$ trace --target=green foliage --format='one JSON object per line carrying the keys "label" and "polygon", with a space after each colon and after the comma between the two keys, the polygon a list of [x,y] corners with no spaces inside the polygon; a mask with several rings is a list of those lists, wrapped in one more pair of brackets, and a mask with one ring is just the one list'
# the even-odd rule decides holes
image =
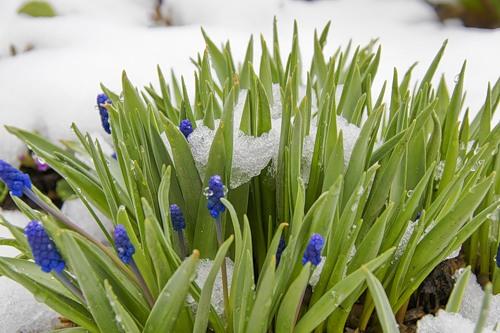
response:
{"label": "green foliage", "polygon": [[67,181],[63,180],[65,179],[60,179],[56,184],[56,192],[59,198],[63,201],[70,199],[75,196],[73,189],[70,186]]}
{"label": "green foliage", "polygon": [[1,184],[0,182],[0,203],[2,203],[5,199],[9,191],[7,186],[2,182]]}
{"label": "green foliage", "polygon": [[[33,133],[8,126],[8,130],[25,142],[33,151],[63,176],[76,195],[84,202],[108,237],[92,206],[117,224],[124,225],[136,250],[134,267],[122,264],[108,245],[97,244],[62,225],[58,219],[33,210],[16,199],[21,210],[31,218],[41,220],[68,263],[67,274],[84,295],[84,301],[59,285],[58,280],[39,278],[24,239],[21,230],[9,225],[14,237],[9,243],[23,251],[25,259],[0,258],[0,272],[24,285],[47,304],[89,332],[213,331],[218,332],[304,332],[317,331],[343,332],[351,307],[362,298],[364,303],[360,329],[367,329],[375,307],[380,324],[386,331],[396,331],[393,314],[403,307],[428,274],[459,246],[466,243],[470,258],[479,258],[486,277],[494,278],[492,245],[499,242],[498,223],[493,223],[499,204],[499,125],[492,128],[491,121],[500,99],[500,80],[489,90],[485,104],[474,119],[460,118],[464,96],[463,87],[465,65],[450,98],[445,80],[434,88],[432,84],[445,44],[434,59],[421,83],[410,91],[411,67],[400,79],[395,69],[389,103],[385,105],[384,89],[374,96],[371,87],[381,56],[380,48],[375,52],[374,43],[353,50],[351,44],[327,57],[323,51],[330,24],[314,37],[314,54],[309,72],[304,74],[295,25],[291,53],[282,59],[275,24],[272,44],[262,40],[262,57],[254,63],[253,37],[249,42],[243,65],[235,66],[229,42],[219,47],[203,32],[207,50],[192,60],[196,68],[194,96],[189,95],[183,79],[173,75],[169,85],[159,68],[159,91],[150,85],[141,93],[123,72],[123,91],[118,94],[101,87],[112,101],[109,111],[116,160],[102,152],[99,143],[73,125],[77,141],[62,148]],[[276,161],[246,183],[231,189],[235,126],[248,135],[259,136],[272,128],[273,89],[279,91],[281,106],[281,129]],[[204,125],[216,130],[204,174],[198,171],[189,143],[178,128],[181,119],[191,119],[194,128]],[[213,174],[219,174],[230,190],[222,201],[227,209],[221,220],[226,242],[217,246],[215,222],[209,214],[203,190]],[[322,271],[309,299],[304,302],[304,294],[314,268],[300,262],[311,234],[320,233],[326,241]],[[225,267],[226,256],[235,262],[224,316],[210,301],[219,268]],[[169,205],[175,203],[183,209],[187,225],[184,234],[191,256],[182,259],[179,236],[171,227]],[[345,136],[339,123],[340,116],[362,128],[349,160],[344,165]],[[310,173],[303,178],[303,145],[313,126],[317,126]],[[204,286],[198,285],[193,279],[199,258],[215,258]],[[245,88],[246,94],[240,123],[235,122],[235,104]],[[287,242],[278,265],[276,254],[281,237]]]}
{"label": "green foliage", "polygon": [[57,14],[53,7],[49,2],[42,0],[30,0],[23,3],[17,10],[18,14],[22,14],[27,15],[33,17],[53,17],[57,15]]}

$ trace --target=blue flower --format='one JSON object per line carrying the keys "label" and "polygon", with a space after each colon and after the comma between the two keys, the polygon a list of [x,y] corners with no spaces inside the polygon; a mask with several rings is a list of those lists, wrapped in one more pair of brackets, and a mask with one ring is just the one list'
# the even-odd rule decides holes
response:
{"label": "blue flower", "polygon": [[318,266],[321,261],[321,252],[323,248],[324,244],[324,240],[322,236],[319,234],[313,234],[311,237],[309,242],[304,253],[302,261],[302,262],[304,266],[307,262],[311,262],[314,266]]}
{"label": "blue flower", "polygon": [[170,204],[170,212],[172,224],[175,231],[179,231],[184,230],[186,226],[184,217],[180,207],[176,204],[172,204],[171,206]]}
{"label": "blue flower", "polygon": [[60,273],[65,269],[65,263],[55,245],[45,230],[42,224],[38,221],[31,221],[25,228],[24,232],[31,248],[35,263],[41,267],[42,271],[49,273],[53,271]]}
{"label": "blue flower", "polygon": [[180,131],[182,132],[186,139],[187,139],[189,135],[193,132],[192,123],[187,119],[185,119],[181,121],[179,127]]}
{"label": "blue flower", "polygon": [[106,94],[99,94],[97,97],[97,105],[99,109],[101,120],[102,126],[106,132],[106,133],[111,134],[111,130],[109,120],[109,116],[108,111],[105,106],[107,104],[112,104],[111,100],[110,100]]}
{"label": "blue flower", "polygon": [[218,218],[221,213],[225,211],[225,207],[222,203],[220,199],[225,196],[225,187],[222,181],[222,178],[218,175],[213,175],[209,180],[207,192],[208,201],[207,206],[211,216],[214,218]]}
{"label": "blue flower", "polygon": [[119,224],[115,228],[114,232],[114,236],[115,246],[119,257],[125,264],[129,264],[132,260],[132,256],[133,256],[135,252],[135,248],[131,242],[129,238],[126,230],[124,226]]}
{"label": "blue flower", "polygon": [[281,238],[279,242],[276,254],[276,263],[279,264],[282,254],[286,246],[286,242],[285,242],[284,238]]}
{"label": "blue flower", "polygon": [[0,159],[0,179],[6,184],[10,191],[12,195],[19,197],[23,195],[24,188],[31,189],[32,186],[30,178],[27,174],[23,173],[6,162]]}

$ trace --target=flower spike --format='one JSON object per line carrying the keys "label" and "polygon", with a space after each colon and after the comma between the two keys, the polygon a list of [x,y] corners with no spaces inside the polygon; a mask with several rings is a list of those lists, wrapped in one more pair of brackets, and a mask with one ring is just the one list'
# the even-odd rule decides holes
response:
{"label": "flower spike", "polygon": [[30,178],[28,175],[18,170],[8,163],[0,159],[0,179],[6,184],[10,191],[13,196],[22,197],[25,188],[30,189],[32,186]]}
{"label": "flower spike", "polygon": [[192,123],[187,119],[185,119],[181,121],[179,127],[180,131],[182,132],[186,139],[187,139],[189,135],[193,132]]}
{"label": "flower spike", "polygon": [[276,264],[280,264],[279,263],[281,259],[282,254],[286,246],[286,243],[284,238],[282,237],[279,242],[276,254]]}
{"label": "flower spike", "polygon": [[206,191],[208,199],[207,207],[210,213],[213,218],[217,218],[225,211],[225,207],[222,203],[220,199],[224,197],[226,192],[226,189],[222,181],[221,176],[217,175],[213,175],[209,180],[208,187]]}
{"label": "flower spike", "polygon": [[39,221],[31,221],[25,228],[24,232],[26,236],[32,252],[36,264],[41,267],[42,271],[49,273],[54,270],[57,273],[61,273],[65,267],[65,263],[61,255],[57,249],[53,241],[49,236],[43,226]]}
{"label": "flower spike", "polygon": [[175,231],[182,231],[186,226],[184,217],[180,207],[176,204],[172,204],[171,206],[170,204],[170,212],[172,224]]}
{"label": "flower spike", "polygon": [[99,94],[97,97],[97,104],[100,114],[102,126],[104,129],[106,133],[111,134],[111,130],[109,120],[109,116],[108,111],[105,106],[107,104],[112,104],[111,100],[110,100],[106,94]]}
{"label": "flower spike", "polygon": [[313,234],[311,237],[309,242],[304,253],[302,261],[303,265],[310,261],[312,265],[317,266],[321,261],[321,252],[324,245],[324,241],[323,237],[319,234]]}
{"label": "flower spike", "polygon": [[132,257],[135,253],[135,248],[131,242],[124,226],[119,224],[115,227],[114,234],[115,245],[119,258],[126,264],[132,263]]}

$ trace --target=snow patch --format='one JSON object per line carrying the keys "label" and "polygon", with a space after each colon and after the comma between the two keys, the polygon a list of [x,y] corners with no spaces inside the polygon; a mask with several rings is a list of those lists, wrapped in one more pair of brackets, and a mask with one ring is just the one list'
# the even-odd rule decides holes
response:
{"label": "snow patch", "polygon": [[[65,201],[61,209],[62,213],[68,217],[77,225],[86,231],[92,236],[98,240],[105,243],[108,241],[99,226],[90,213],[87,208],[80,199],[72,199]],[[105,216],[98,210],[94,208],[95,213],[108,231],[112,233],[113,227],[113,223]]]}
{"label": "snow patch", "polygon": [[324,265],[324,264],[326,261],[326,257],[322,256],[321,259],[321,261],[318,266],[315,267],[311,276],[309,280],[309,284],[312,286],[313,290],[319,281]]}
{"label": "snow patch", "polygon": [[[282,116],[282,108],[280,88],[276,83],[273,87],[273,96],[271,106],[271,130],[258,137],[247,135],[239,130],[247,93],[246,89],[241,91],[234,109],[233,134],[233,161],[230,188],[235,188],[247,182],[258,174],[272,162],[271,172],[274,172],[277,164],[279,148]],[[204,125],[200,119],[195,130],[189,135],[188,140],[196,166],[202,178],[205,178],[205,170],[208,163],[209,154],[220,120],[215,120],[213,130]],[[305,136],[303,144],[301,166],[301,174],[306,185],[309,178],[317,131],[316,118],[312,118],[309,135]],[[337,128],[343,132],[344,142],[344,164],[347,165],[360,132],[360,128],[347,122],[343,117],[337,116]]]}
{"label": "snow patch", "polygon": [[21,285],[5,277],[0,277],[0,314],[2,314],[0,320],[0,333],[38,333],[50,331],[59,323],[58,314],[54,312],[45,305],[37,302],[33,295]]}
{"label": "snow patch", "polygon": [[[211,299],[211,303],[214,308],[219,315],[223,315],[224,311],[224,303],[221,271],[220,268],[217,274],[212,292]],[[197,274],[195,280],[196,284],[202,289],[213,265],[213,261],[209,259],[202,259],[199,264],[197,268]],[[232,278],[234,266],[233,262],[230,258],[226,258],[226,267],[228,279],[229,289],[232,282]],[[188,296],[187,302],[191,305],[195,312],[197,305],[192,297]]]}
{"label": "snow patch", "polygon": [[[463,299],[460,310],[460,314],[464,317],[474,322],[478,320],[484,294],[484,292],[479,284],[475,275],[471,275],[463,297]],[[492,296],[487,323],[488,328],[493,328],[498,324],[500,328],[500,294]],[[458,277],[463,271],[459,270],[454,277]]]}
{"label": "snow patch", "polygon": [[[417,333],[458,333],[456,332],[465,333],[474,333],[475,323],[469,319],[464,317],[460,314],[456,313],[450,313],[443,310],[439,310],[436,316],[430,314],[423,317],[417,324]],[[484,333],[494,333],[494,331],[488,328],[487,328],[482,331]]]}

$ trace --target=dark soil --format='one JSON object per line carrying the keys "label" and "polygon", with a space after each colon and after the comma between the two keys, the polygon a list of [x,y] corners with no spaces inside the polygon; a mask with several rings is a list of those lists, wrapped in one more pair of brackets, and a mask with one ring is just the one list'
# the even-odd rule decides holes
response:
{"label": "dark soil", "polygon": [[488,29],[493,29],[500,28],[500,18],[496,9],[490,0],[486,0],[481,3],[485,7],[474,10],[469,9],[457,2],[449,2],[435,3],[429,0],[425,0],[428,4],[432,6],[441,22],[451,19],[459,19],[465,27]]}
{"label": "dark soil", "polygon": [[[402,323],[399,323],[400,332],[405,333],[415,333],[417,328],[416,323],[424,316],[428,314],[435,314],[440,309],[444,309],[452,291],[455,282],[453,276],[457,270],[466,265],[462,254],[459,257],[447,260],[439,264],[422,283],[419,288],[413,295],[410,300]],[[357,327],[362,310],[362,303],[354,305],[350,315],[349,322],[351,327]],[[374,311],[372,316],[371,323],[368,327],[366,333],[377,333],[381,331],[376,322],[376,315]],[[347,327],[345,332],[354,333],[360,333],[359,330]]]}
{"label": "dark soil", "polygon": [[[23,172],[29,175],[34,186],[43,193],[50,198],[55,205],[60,208],[63,202],[59,197],[56,192],[56,187],[57,183],[62,177],[53,170],[49,168],[48,170],[44,171],[39,171],[31,167],[21,166],[20,169]],[[17,209],[15,204],[10,195],[7,195],[4,201],[0,203],[0,208],[7,210],[13,210]],[[32,207],[34,208],[38,207],[23,195],[22,200]]]}

